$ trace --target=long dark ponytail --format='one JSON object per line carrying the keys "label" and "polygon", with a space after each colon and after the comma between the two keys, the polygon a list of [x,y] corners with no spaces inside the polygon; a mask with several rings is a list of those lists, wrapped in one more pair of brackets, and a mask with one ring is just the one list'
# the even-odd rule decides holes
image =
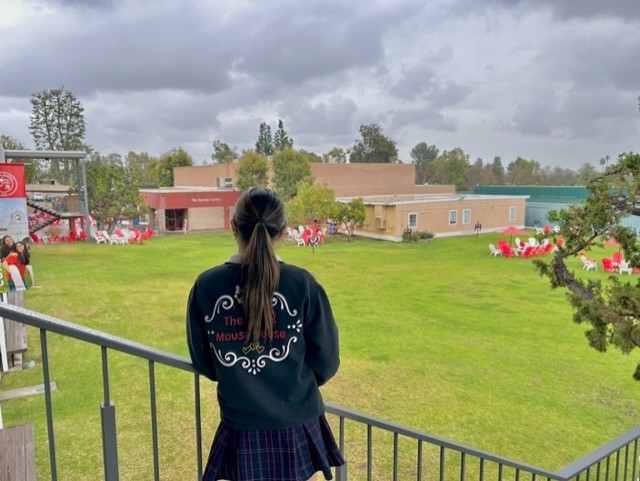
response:
{"label": "long dark ponytail", "polygon": [[236,204],[234,215],[235,230],[245,247],[242,262],[243,275],[241,297],[245,313],[247,343],[258,343],[262,333],[268,340],[272,338],[274,318],[273,303],[273,295],[279,282],[280,268],[273,247],[273,240],[281,235],[286,224],[286,220],[283,203],[274,192],[266,188],[253,188],[241,195]]}

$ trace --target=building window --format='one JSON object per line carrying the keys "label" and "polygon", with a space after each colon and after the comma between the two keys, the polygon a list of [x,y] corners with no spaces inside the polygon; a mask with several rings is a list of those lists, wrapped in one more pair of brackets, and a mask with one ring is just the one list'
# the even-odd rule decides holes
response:
{"label": "building window", "polygon": [[407,227],[412,229],[417,227],[417,213],[409,213],[408,216],[408,220]]}
{"label": "building window", "polygon": [[515,206],[513,206],[509,208],[509,220],[515,220],[517,217],[517,211]]}
{"label": "building window", "polygon": [[463,216],[462,221],[463,224],[470,224],[470,216],[471,214],[470,209],[464,209],[462,212]]}
{"label": "building window", "polygon": [[450,210],[449,213],[449,224],[452,225],[457,223],[457,211],[455,210]]}

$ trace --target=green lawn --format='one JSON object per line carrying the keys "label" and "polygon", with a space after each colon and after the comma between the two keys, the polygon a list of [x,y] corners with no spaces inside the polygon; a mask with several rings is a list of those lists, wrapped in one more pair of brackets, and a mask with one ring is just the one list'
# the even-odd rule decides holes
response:
{"label": "green lawn", "polygon": [[[530,259],[490,257],[487,243],[497,241],[499,234],[486,234],[407,244],[358,239],[347,243],[343,237],[329,237],[327,244],[315,250],[283,244],[277,248],[282,260],[308,268],[326,288],[341,332],[341,371],[323,390],[326,400],[381,418],[554,471],[640,422],[640,385],[631,379],[638,355],[624,356],[616,351],[601,354],[588,347],[581,326],[573,324],[564,291],[554,291],[536,274]],[[24,301],[28,308],[185,356],[184,310],[187,293],[197,273],[224,260],[235,248],[229,232],[154,237],[143,245],[114,246],[79,243],[32,247],[32,260],[41,289],[27,290]],[[54,335],[48,336],[52,376],[58,387],[53,397],[59,479],[100,479],[102,470],[98,406],[101,401],[100,349]],[[118,353],[109,353],[110,390],[117,409],[120,479],[150,479],[151,463],[147,364]],[[159,366],[156,371],[159,405],[161,479],[188,479],[193,476],[192,376]],[[2,410],[6,426],[27,421],[35,423],[39,478],[46,479],[48,458],[42,396],[3,401]],[[42,382],[39,361],[34,368],[2,375],[2,390]],[[205,452],[217,421],[214,387],[205,381]],[[39,359],[39,333],[29,329],[27,359]],[[348,444],[347,458],[355,465],[362,446]],[[589,271],[584,276],[606,278],[604,273]],[[597,259],[614,248],[589,253]],[[580,270],[579,260],[571,259],[572,266]]]}

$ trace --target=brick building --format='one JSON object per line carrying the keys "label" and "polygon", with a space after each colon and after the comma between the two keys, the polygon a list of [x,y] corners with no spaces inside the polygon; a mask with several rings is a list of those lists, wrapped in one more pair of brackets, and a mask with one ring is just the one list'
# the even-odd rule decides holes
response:
{"label": "brick building", "polygon": [[[355,232],[360,235],[395,241],[401,240],[405,228],[431,232],[439,236],[473,233],[476,222],[481,222],[483,231],[495,230],[508,225],[523,226],[526,196],[510,196],[462,195],[456,194],[454,185],[415,185],[415,166],[411,164],[354,164],[310,163],[311,172],[316,182],[327,185],[334,190],[337,199],[345,202],[355,197],[364,198],[367,217],[364,224]],[[140,191],[153,212],[151,223],[160,231],[183,230],[185,223],[190,230],[228,229],[233,207],[240,193],[235,190],[237,163],[174,168],[174,187],[162,189],[145,189]]]}

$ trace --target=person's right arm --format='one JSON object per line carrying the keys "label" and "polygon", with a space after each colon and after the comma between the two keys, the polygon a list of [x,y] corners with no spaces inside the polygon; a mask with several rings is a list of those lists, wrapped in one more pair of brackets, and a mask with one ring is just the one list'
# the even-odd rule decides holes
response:
{"label": "person's right arm", "polygon": [[217,379],[210,346],[206,329],[204,318],[197,304],[197,286],[195,283],[190,292],[187,304],[186,326],[187,334],[187,341],[192,362],[196,371],[214,381]]}

